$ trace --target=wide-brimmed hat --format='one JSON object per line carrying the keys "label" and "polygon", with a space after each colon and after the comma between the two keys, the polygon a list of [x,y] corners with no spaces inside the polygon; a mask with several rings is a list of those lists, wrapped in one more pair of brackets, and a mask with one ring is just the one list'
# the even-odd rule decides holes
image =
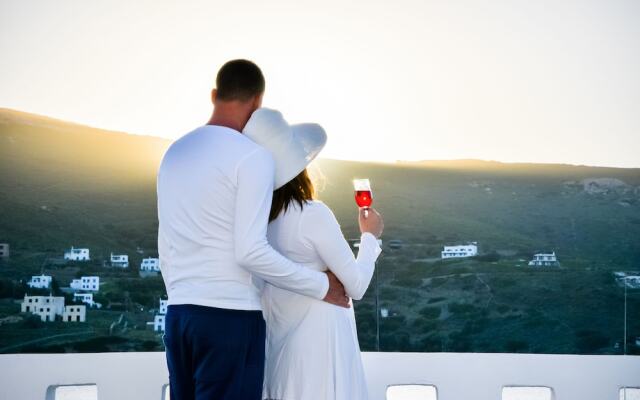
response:
{"label": "wide-brimmed hat", "polygon": [[289,125],[279,111],[266,108],[260,108],[253,113],[243,130],[243,134],[272,153],[275,163],[275,173],[274,188],[278,189],[294,178],[308,166],[316,157],[326,144],[327,137],[325,131],[320,125],[313,123],[306,123]]}

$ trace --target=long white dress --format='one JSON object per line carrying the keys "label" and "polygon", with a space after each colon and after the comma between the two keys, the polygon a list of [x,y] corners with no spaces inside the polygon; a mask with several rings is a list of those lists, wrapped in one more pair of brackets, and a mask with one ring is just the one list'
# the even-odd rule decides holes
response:
{"label": "long white dress", "polygon": [[[267,337],[265,379],[263,398],[283,400],[366,400],[368,396],[357,336],[353,306],[347,310],[328,303],[265,284],[262,297],[263,312],[267,327]],[[275,220],[269,224],[267,236],[270,244],[288,258],[309,268],[322,271],[331,269],[344,285],[348,295],[354,299],[361,299],[370,283],[376,260],[381,250],[375,237],[369,233],[362,234],[357,260],[353,254],[332,211],[321,201],[309,201],[302,209],[294,203]]]}

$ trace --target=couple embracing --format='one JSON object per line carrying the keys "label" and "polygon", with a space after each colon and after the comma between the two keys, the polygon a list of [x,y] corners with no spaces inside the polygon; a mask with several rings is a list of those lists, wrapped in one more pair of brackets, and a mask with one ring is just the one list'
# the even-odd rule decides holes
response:
{"label": "couple embracing", "polygon": [[380,249],[377,239],[383,231],[382,217],[374,210],[360,212],[358,216],[362,236],[357,258],[353,254],[332,211],[323,203],[314,199],[314,186],[305,169],[324,147],[327,135],[318,124],[289,125],[278,111],[261,108],[265,85],[263,74],[254,63],[246,60],[231,60],[219,70],[212,93],[213,113],[208,123],[185,135],[171,145],[162,160],[157,180],[159,231],[158,243],[162,272],[168,295],[168,306],[164,337],[172,400],[353,400],[368,399],[351,299],[361,299],[370,283]]}

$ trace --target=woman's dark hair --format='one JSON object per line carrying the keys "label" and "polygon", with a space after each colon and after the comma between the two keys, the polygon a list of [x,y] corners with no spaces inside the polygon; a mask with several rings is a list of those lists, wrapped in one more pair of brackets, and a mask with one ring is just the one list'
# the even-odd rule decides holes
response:
{"label": "woman's dark hair", "polygon": [[231,101],[233,100],[246,101],[264,92],[265,88],[265,80],[261,70],[256,64],[248,60],[240,59],[229,61],[222,66],[219,71],[216,78],[217,98],[224,101]]}
{"label": "woman's dark hair", "polygon": [[315,196],[315,189],[306,169],[283,186],[274,191],[272,204],[269,217],[269,222],[270,222],[277,218],[282,212],[286,212],[291,203],[295,201],[303,208],[305,202],[309,200],[313,200]]}

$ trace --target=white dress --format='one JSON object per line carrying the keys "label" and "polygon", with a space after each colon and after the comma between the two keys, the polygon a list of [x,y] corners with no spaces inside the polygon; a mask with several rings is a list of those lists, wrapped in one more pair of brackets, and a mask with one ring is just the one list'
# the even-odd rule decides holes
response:
{"label": "white dress", "polygon": [[[265,378],[263,398],[283,400],[366,400],[368,396],[357,335],[353,306],[347,310],[316,299],[278,288],[270,284],[265,284],[262,297],[263,312],[267,327]],[[381,250],[375,237],[369,233],[363,234],[357,260],[343,235],[332,211],[322,202],[310,201],[301,209],[294,201],[287,211],[269,224],[267,238],[273,247],[291,260],[312,269],[323,271],[331,269],[344,285],[348,295],[354,299],[361,299],[370,283],[376,260]]]}

